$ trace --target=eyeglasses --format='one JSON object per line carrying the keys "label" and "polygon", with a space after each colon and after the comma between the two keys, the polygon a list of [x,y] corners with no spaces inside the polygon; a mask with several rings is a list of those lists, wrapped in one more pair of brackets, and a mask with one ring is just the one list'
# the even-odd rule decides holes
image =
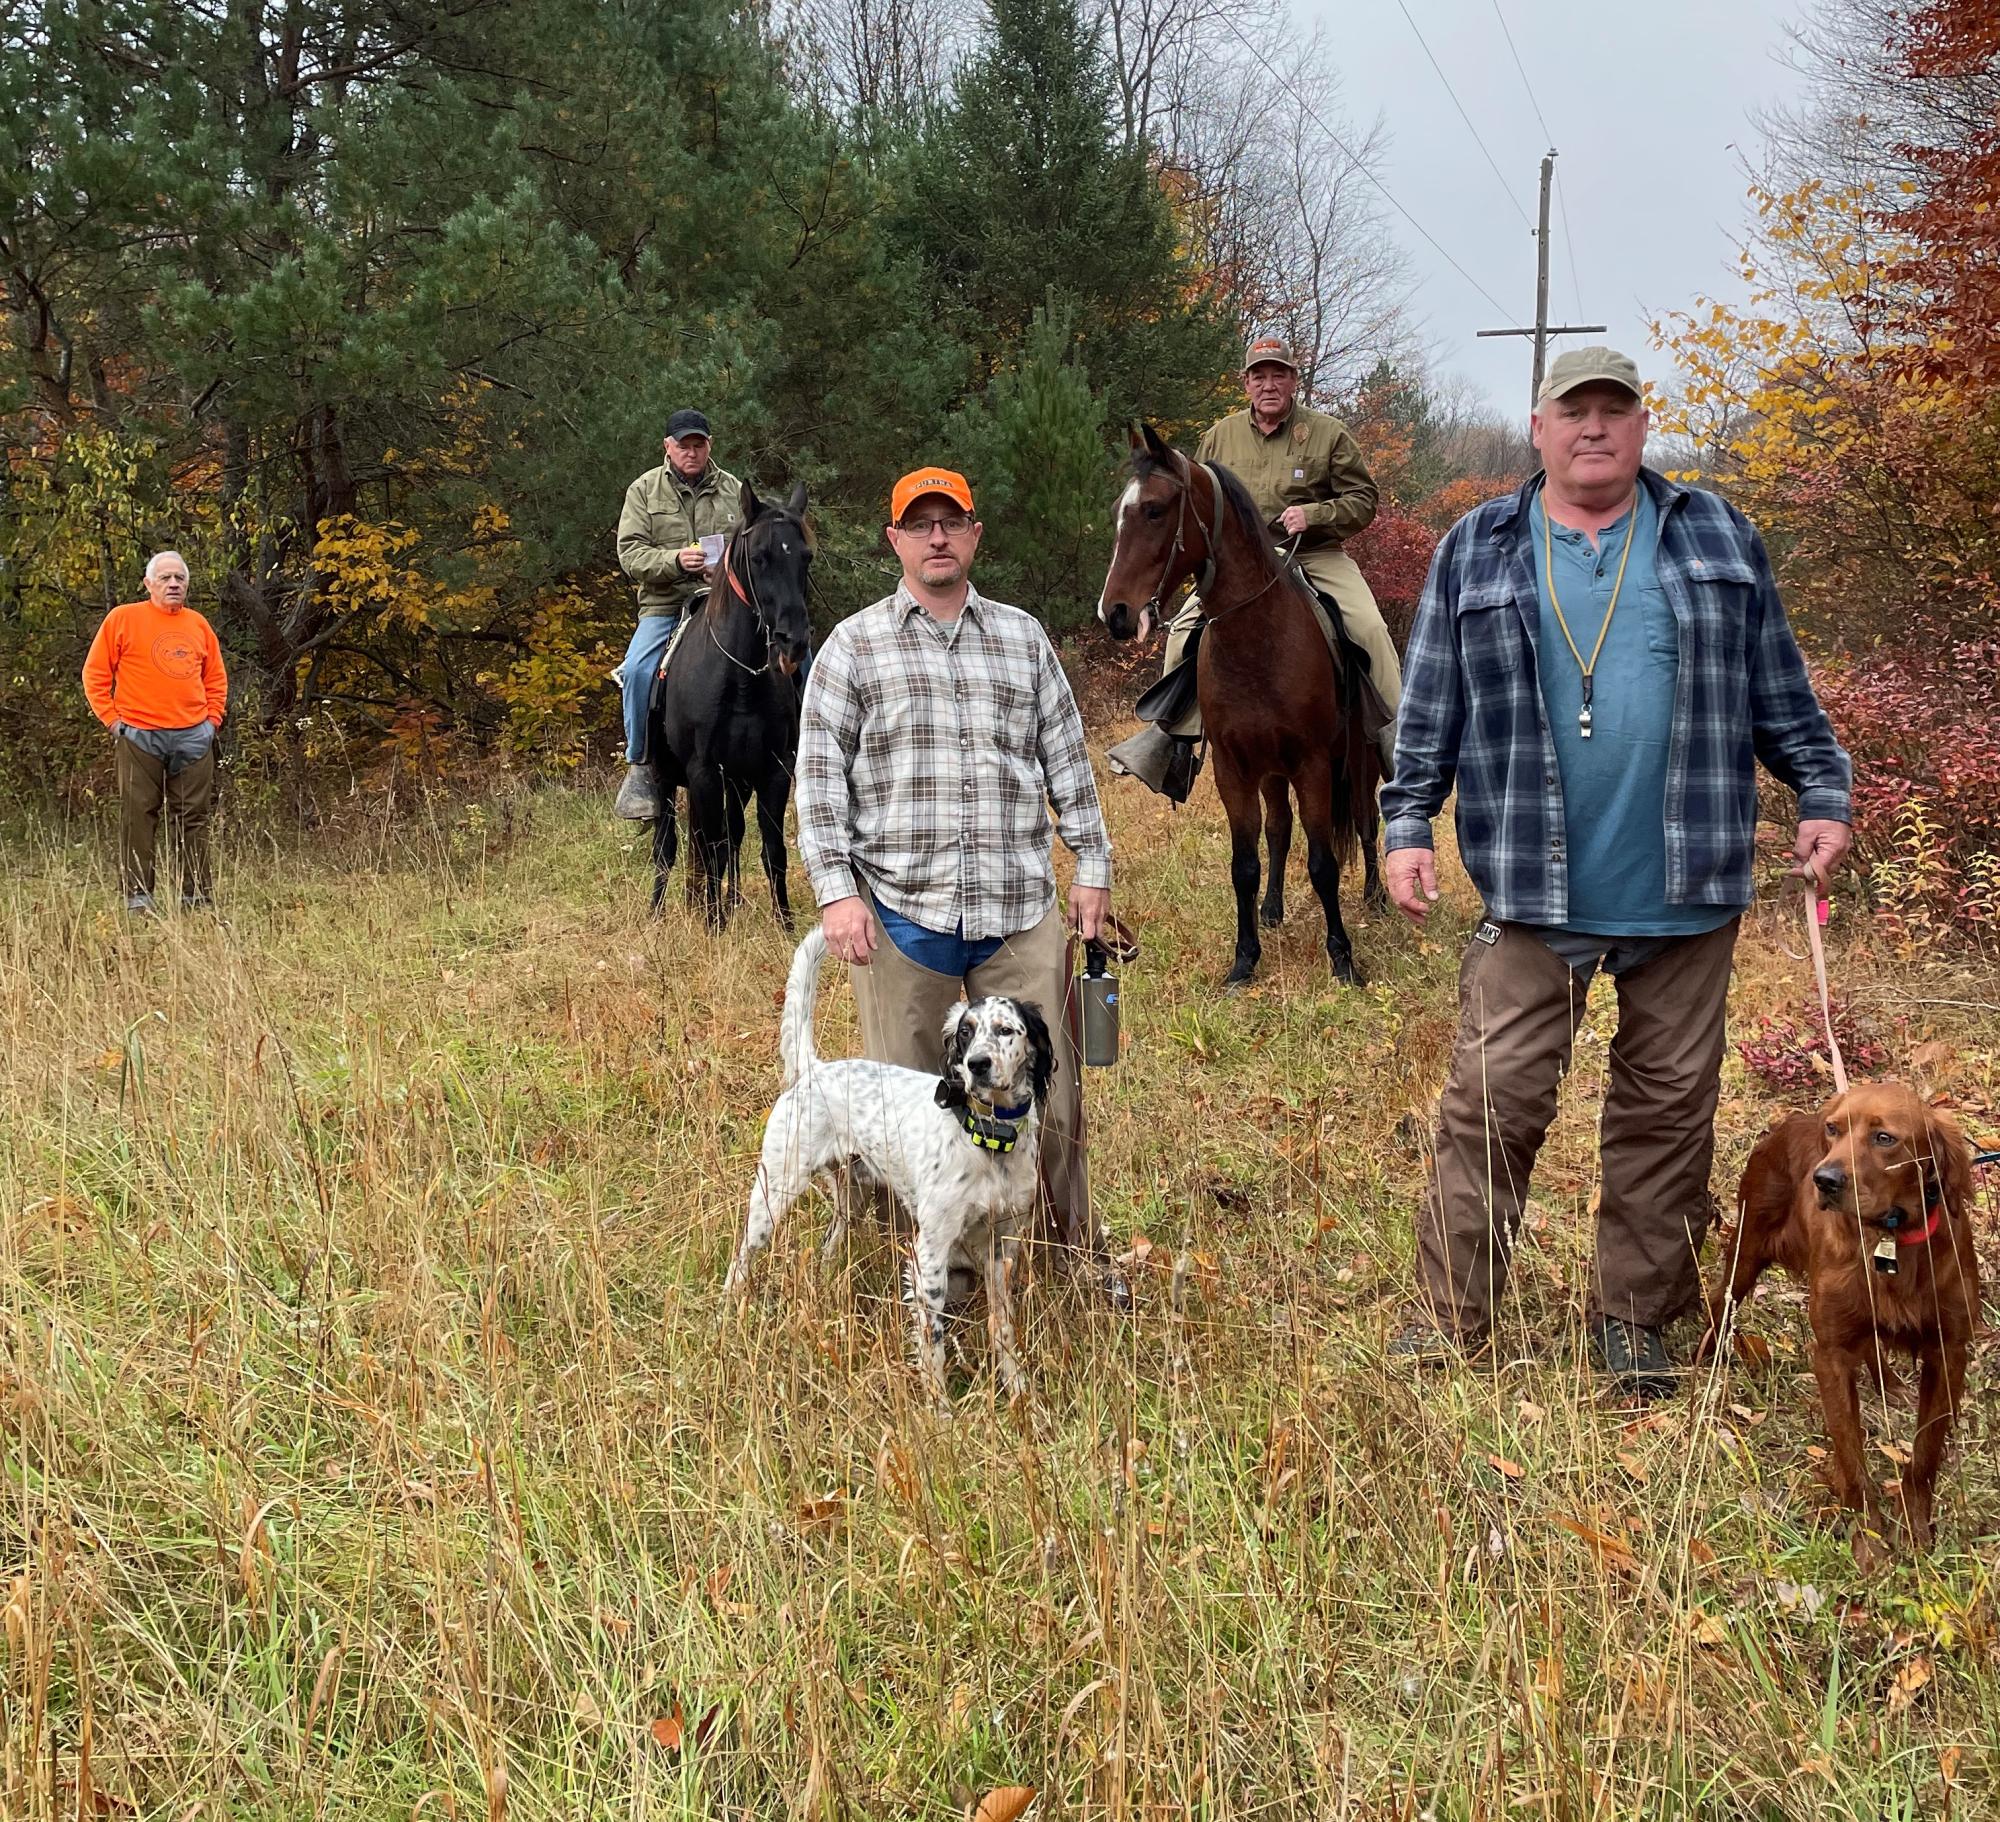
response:
{"label": "eyeglasses", "polygon": [[962,536],[970,530],[974,522],[970,514],[959,513],[945,516],[904,521],[897,528],[902,535],[928,540],[935,530],[941,530],[949,537]]}

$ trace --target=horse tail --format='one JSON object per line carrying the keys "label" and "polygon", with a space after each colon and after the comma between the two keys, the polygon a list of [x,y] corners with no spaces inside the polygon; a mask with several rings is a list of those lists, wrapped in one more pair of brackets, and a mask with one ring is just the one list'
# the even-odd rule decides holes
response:
{"label": "horse tail", "polygon": [[1372,826],[1380,762],[1374,743],[1363,723],[1365,654],[1340,625],[1340,650],[1337,668],[1338,730],[1330,754],[1333,777],[1332,817],[1335,854],[1343,865],[1355,857],[1362,833]]}
{"label": "horse tail", "polygon": [[790,1090],[818,1058],[813,1043],[813,1023],[820,969],[828,949],[823,930],[814,926],[799,944],[790,966],[781,1018],[779,1043],[782,1068],[782,1087]]}

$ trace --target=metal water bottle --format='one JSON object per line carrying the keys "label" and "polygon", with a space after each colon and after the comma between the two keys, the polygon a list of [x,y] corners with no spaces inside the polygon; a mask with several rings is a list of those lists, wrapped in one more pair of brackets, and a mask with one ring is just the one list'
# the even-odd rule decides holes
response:
{"label": "metal water bottle", "polygon": [[1100,1067],[1116,1063],[1119,1049],[1119,979],[1109,972],[1109,954],[1104,944],[1093,941],[1086,943],[1084,971],[1079,981],[1082,1007],[1082,1060],[1086,1066]]}

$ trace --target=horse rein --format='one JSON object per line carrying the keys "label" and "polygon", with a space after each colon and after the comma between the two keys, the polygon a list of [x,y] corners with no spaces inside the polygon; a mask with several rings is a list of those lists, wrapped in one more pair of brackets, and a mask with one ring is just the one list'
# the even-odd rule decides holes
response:
{"label": "horse rein", "polygon": [[725,545],[722,567],[723,577],[732,593],[749,608],[766,645],[766,658],[761,666],[749,665],[724,647],[716,633],[713,620],[704,610],[703,617],[711,642],[720,654],[739,669],[753,677],[766,675],[771,669],[776,650],[771,631],[755,594],[754,585],[747,587],[737,572],[736,555],[737,535],[731,534]]}

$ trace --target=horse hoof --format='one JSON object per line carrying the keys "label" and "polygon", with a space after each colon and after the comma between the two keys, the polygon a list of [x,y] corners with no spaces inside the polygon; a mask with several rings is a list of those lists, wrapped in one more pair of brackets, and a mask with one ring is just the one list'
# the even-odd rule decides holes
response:
{"label": "horse hoof", "polygon": [[1223,983],[1223,992],[1232,995],[1241,991],[1252,983],[1256,968],[1256,962],[1247,963],[1239,963],[1230,970]]}
{"label": "horse hoof", "polygon": [[1345,986],[1360,987],[1366,985],[1366,979],[1350,955],[1334,954],[1330,958],[1333,975],[1338,983]]}
{"label": "horse hoof", "polygon": [[1259,909],[1259,923],[1263,928],[1272,929],[1279,927],[1283,921],[1284,913],[1282,905],[1273,906],[1267,904]]}

